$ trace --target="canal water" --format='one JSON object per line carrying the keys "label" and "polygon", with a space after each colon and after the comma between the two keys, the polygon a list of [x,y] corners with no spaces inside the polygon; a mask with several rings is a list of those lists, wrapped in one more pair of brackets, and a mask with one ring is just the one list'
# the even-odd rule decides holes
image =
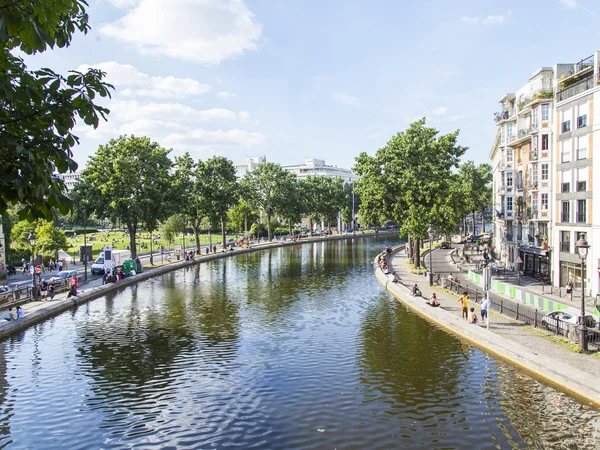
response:
{"label": "canal water", "polygon": [[600,414],[461,341],[416,316],[385,293],[373,275],[372,261],[386,244],[398,243],[381,238],[315,243],[240,255],[167,274],[78,307],[0,343],[0,448],[56,449],[131,448],[353,449],[434,448],[454,449],[477,448],[588,449],[600,443]]}

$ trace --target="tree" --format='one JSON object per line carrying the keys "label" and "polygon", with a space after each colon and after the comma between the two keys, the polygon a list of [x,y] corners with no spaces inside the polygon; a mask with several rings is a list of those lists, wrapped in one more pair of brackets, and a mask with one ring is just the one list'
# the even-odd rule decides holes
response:
{"label": "tree", "polygon": [[199,161],[197,177],[201,180],[200,195],[201,202],[219,219],[221,227],[222,243],[224,248],[226,245],[226,231],[227,211],[237,203],[239,196],[239,191],[235,168],[233,162],[224,157],[215,157],[209,159],[205,162]]}
{"label": "tree", "polygon": [[169,217],[166,221],[161,224],[160,229],[161,237],[164,237],[169,243],[173,242],[177,234],[185,231],[186,222],[181,214],[174,214]]}
{"label": "tree", "polygon": [[227,216],[231,227],[239,232],[244,232],[248,231],[248,224],[253,225],[258,219],[258,215],[256,211],[250,207],[250,206],[247,202],[243,200],[239,200],[237,205],[228,211]]}
{"label": "tree", "polygon": [[172,163],[168,156],[171,151],[161,147],[147,137],[121,136],[119,138],[110,140],[108,144],[99,147],[95,155],[91,157],[82,175],[83,180],[96,187],[99,193],[99,201],[94,206],[96,215],[105,214],[112,219],[118,219],[127,226],[130,238],[131,257],[136,258],[136,234],[140,223],[144,224],[147,230],[154,231],[158,222],[168,217],[172,208],[173,193],[171,189],[172,181],[169,173]]}
{"label": "tree", "polygon": [[290,236],[292,235],[292,229],[293,225],[299,223],[301,219],[301,215],[307,212],[307,205],[308,197],[306,189],[306,185],[302,181],[298,180],[294,173],[288,172],[285,181],[281,186],[283,191],[282,196],[287,200],[280,205],[278,213],[283,220],[287,223]]}
{"label": "tree", "polygon": [[400,225],[400,234],[418,239],[427,238],[427,230],[430,223],[441,233],[453,231],[456,223],[452,192],[453,169],[458,167],[459,160],[467,148],[457,145],[458,131],[438,137],[438,130],[425,126],[425,118],[411,124],[407,130],[396,134],[372,157],[363,152],[356,159],[354,170],[361,178],[356,184],[355,188],[361,198],[360,213],[370,221],[376,218],[394,221]]}
{"label": "tree", "polygon": [[37,221],[32,223],[25,221],[20,221],[12,228],[11,235],[11,240],[16,248],[23,251],[30,252],[32,248],[28,238],[30,231],[33,230],[36,236],[35,249],[36,253],[49,255],[56,258],[57,251],[68,247],[68,242],[64,231],[54,226],[52,222],[46,221]]}
{"label": "tree", "polygon": [[196,248],[200,249],[200,241],[199,234],[203,218],[205,217],[207,205],[203,204],[202,193],[202,184],[203,186],[202,174],[198,172],[198,166],[191,157],[187,151],[183,156],[176,157],[174,162],[175,170],[173,180],[173,187],[176,209],[183,215],[185,222],[190,224],[194,233],[195,238]]}
{"label": "tree", "polygon": [[492,184],[493,178],[491,165],[485,163],[478,166],[472,161],[467,161],[460,166],[458,175],[460,192],[464,200],[464,210],[472,214],[473,231],[475,228],[475,213],[479,211],[482,215],[482,233],[485,226],[484,212],[492,205]]}
{"label": "tree", "polygon": [[65,214],[71,209],[71,201],[64,195],[65,185],[53,174],[77,171],[77,165],[73,158],[72,149],[80,140],[71,132],[80,118],[86,125],[97,127],[101,118],[106,119],[109,110],[94,103],[95,96],[108,97],[113,87],[102,81],[105,74],[99,70],[91,69],[85,73],[73,71],[65,77],[47,68],[32,71],[28,70],[22,58],[13,54],[16,50],[31,55],[42,52],[49,48],[69,46],[75,30],[86,33],[89,29],[85,0],[21,0],[17,1],[5,1],[0,8],[0,215],[7,211],[8,205],[22,204],[23,208],[19,212],[19,218],[33,220],[39,218],[51,220],[53,207]]}
{"label": "tree", "polygon": [[281,209],[285,204],[288,201],[285,196],[285,189],[282,189],[286,182],[288,172],[279,165],[271,162],[268,162],[259,166],[254,170],[246,175],[242,180],[243,189],[248,197],[250,204],[266,213],[267,217],[267,224],[268,240],[272,241],[271,222],[271,218],[273,214]]}

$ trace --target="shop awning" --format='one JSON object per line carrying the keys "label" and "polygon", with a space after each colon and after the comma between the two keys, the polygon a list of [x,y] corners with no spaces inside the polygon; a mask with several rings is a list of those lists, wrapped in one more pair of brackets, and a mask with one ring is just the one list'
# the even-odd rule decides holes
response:
{"label": "shop awning", "polygon": [[536,247],[519,247],[520,252],[532,254],[540,256],[548,256],[548,250],[544,250],[540,248]]}

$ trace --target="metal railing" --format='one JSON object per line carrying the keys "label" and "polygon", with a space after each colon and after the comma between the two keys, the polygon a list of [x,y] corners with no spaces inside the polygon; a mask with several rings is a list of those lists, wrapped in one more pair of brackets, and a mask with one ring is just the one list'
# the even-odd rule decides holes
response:
{"label": "metal railing", "polygon": [[565,252],[570,252],[570,242],[566,241],[564,241],[560,243],[560,251]]}
{"label": "metal railing", "polygon": [[586,221],[586,216],[587,216],[586,212],[577,212],[576,222],[579,223],[587,222]]}
{"label": "metal railing", "polygon": [[595,85],[595,81],[592,76],[590,77],[570,85],[557,93],[557,100],[558,102],[562,101],[593,88]]}

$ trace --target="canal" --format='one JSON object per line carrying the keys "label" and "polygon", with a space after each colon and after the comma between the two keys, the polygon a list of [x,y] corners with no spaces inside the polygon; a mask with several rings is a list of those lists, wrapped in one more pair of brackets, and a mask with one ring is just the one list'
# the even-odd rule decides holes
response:
{"label": "canal", "polygon": [[441,330],[411,312],[386,294],[374,277],[372,261],[385,245],[399,242],[381,237],[307,244],[236,256],[181,270],[143,282],[87,304],[42,323],[0,343],[0,448],[37,449],[147,448],[340,449],[442,448],[447,449],[479,448],[588,449],[600,442],[600,414]]}

